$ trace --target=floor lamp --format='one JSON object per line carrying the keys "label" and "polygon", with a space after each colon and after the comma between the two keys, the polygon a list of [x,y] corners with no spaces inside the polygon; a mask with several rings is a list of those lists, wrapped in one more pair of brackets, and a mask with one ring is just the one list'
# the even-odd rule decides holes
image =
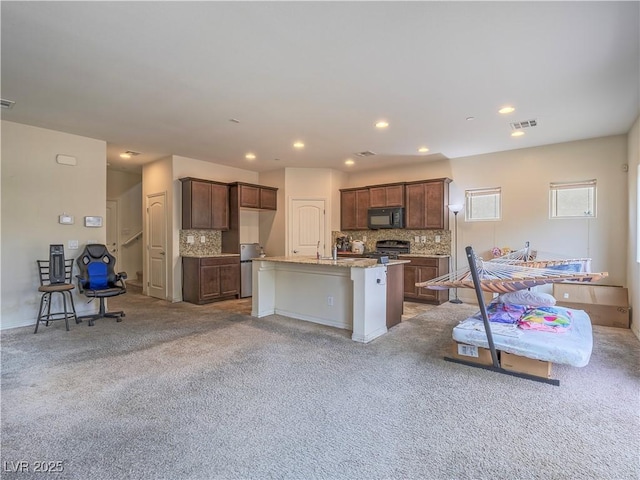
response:
{"label": "floor lamp", "polygon": [[[451,204],[447,206],[454,215],[454,220],[455,240],[454,244],[455,260],[455,268],[454,272],[457,272],[458,268],[458,237],[457,216],[459,212],[463,210],[463,205],[457,204]],[[454,299],[450,300],[450,303],[459,304],[463,303],[458,297],[457,286],[455,289],[455,295]]]}

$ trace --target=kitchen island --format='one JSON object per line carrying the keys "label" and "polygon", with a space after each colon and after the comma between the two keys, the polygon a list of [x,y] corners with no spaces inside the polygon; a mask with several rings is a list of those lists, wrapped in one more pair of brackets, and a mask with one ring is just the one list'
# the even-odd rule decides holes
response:
{"label": "kitchen island", "polygon": [[387,279],[392,278],[394,282],[402,282],[402,271],[406,260],[390,260],[388,264],[379,264],[376,259],[363,258],[319,259],[312,257],[266,257],[253,260],[253,283],[252,316],[260,318],[270,315],[277,314],[352,331],[352,340],[366,343],[386,333],[389,327],[399,322],[402,311],[402,288],[398,289],[396,285],[387,285]]}

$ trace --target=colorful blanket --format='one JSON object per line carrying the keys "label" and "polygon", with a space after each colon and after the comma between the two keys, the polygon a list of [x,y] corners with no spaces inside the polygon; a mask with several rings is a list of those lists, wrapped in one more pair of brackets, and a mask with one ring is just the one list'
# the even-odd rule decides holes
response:
{"label": "colorful blanket", "polygon": [[[519,305],[506,303],[490,303],[486,308],[489,321],[493,322],[509,324],[515,324],[527,311],[529,307],[523,305]],[[479,312],[479,318],[482,318]]]}
{"label": "colorful blanket", "polygon": [[572,314],[570,309],[559,307],[538,307],[533,309],[529,309],[517,322],[519,327],[523,329],[535,330],[559,333],[563,333],[569,330],[571,326]]}

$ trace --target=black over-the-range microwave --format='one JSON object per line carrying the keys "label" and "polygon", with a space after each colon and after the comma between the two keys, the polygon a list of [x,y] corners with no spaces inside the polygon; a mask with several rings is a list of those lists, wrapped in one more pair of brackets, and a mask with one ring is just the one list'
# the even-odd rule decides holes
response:
{"label": "black over-the-range microwave", "polygon": [[391,207],[389,208],[370,208],[368,211],[368,229],[379,229],[404,228],[404,208],[400,207]]}

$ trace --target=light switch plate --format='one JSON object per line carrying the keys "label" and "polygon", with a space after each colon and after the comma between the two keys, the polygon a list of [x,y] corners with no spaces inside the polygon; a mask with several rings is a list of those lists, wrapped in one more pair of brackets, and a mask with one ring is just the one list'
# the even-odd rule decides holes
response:
{"label": "light switch plate", "polygon": [[202,235],[201,237],[200,235],[200,242],[202,243],[206,243],[206,236]]}
{"label": "light switch plate", "polygon": [[187,244],[194,244],[195,240],[193,235],[188,235],[187,238]]}

